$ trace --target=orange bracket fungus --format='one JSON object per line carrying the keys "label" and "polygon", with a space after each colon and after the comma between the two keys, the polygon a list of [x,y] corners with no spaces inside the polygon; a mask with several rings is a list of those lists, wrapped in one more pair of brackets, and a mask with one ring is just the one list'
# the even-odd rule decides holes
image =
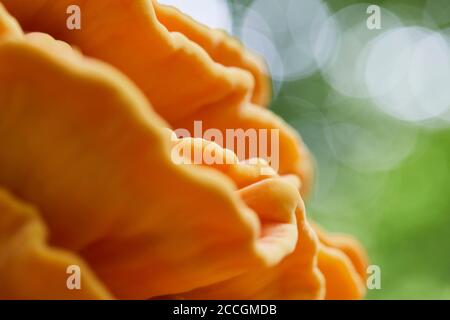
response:
{"label": "orange bracket fungus", "polygon": [[[0,0],[0,299],[140,299],[161,298],[206,299],[358,299],[363,297],[367,261],[364,252],[355,240],[342,236],[330,236],[308,222],[302,198],[310,191],[313,178],[313,159],[298,134],[266,107],[270,99],[269,78],[263,60],[247,50],[236,40],[221,31],[211,30],[171,7],[163,6],[152,0]],[[195,136],[194,122],[200,120],[205,129],[213,128],[225,134],[227,130],[277,130],[280,139],[261,157],[249,162],[249,149],[242,153],[221,141]],[[67,9],[71,5],[78,6],[83,14],[81,29],[71,29],[66,27]],[[82,273],[80,289],[72,290],[67,285],[67,266],[78,266]],[[199,163],[192,159],[195,151],[228,160]],[[193,137],[176,138],[174,129],[185,128]],[[270,165],[271,154],[279,152],[279,168]],[[173,153],[174,148],[194,151],[186,153]]]}

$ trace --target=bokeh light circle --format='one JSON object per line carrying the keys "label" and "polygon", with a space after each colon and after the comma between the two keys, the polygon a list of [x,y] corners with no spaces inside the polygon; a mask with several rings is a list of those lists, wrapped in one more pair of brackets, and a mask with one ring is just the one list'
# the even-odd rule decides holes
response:
{"label": "bokeh light circle", "polygon": [[439,33],[421,27],[403,27],[388,32],[375,39],[372,44],[366,67],[366,82],[376,104],[381,110],[394,117],[405,121],[416,122],[427,120],[438,116],[446,111],[450,104],[450,94],[447,87],[450,82],[450,50],[447,40]]}
{"label": "bokeh light circle", "polygon": [[328,144],[338,160],[342,163],[351,168],[360,172],[377,172],[390,170],[399,164],[415,150],[416,138],[416,132],[411,128],[374,110],[368,106],[361,106],[362,101],[353,99],[353,101],[331,94],[327,103],[327,124],[324,128]]}
{"label": "bokeh light circle", "polygon": [[[255,0],[247,9],[241,25],[239,35],[244,43],[253,50],[260,53],[267,59],[273,78],[279,81],[290,81],[304,78],[318,71],[318,65],[323,64],[331,55],[333,47],[323,41],[323,37],[319,37],[320,26],[329,18],[328,9],[322,0],[287,1]],[[252,38],[256,33],[265,37],[265,41],[260,43]],[[332,37],[332,33],[328,32],[325,36]],[[269,40],[273,45],[268,45]]]}
{"label": "bokeh light circle", "polygon": [[365,83],[365,65],[367,56],[366,45],[374,38],[390,29],[403,25],[398,17],[386,9],[380,8],[381,16],[381,29],[369,29],[367,25],[367,19],[369,16],[366,11],[370,4],[356,4],[344,8],[335,13],[322,27],[322,32],[328,32],[329,24],[335,24],[340,34],[334,55],[328,64],[322,68],[324,76],[328,83],[337,91],[345,96],[361,98],[370,97],[370,93],[367,89]]}

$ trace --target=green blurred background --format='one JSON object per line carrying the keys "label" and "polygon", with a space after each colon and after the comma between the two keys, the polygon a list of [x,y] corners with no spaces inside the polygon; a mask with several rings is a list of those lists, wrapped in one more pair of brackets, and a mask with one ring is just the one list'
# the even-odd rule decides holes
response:
{"label": "green blurred background", "polygon": [[[274,78],[274,98],[271,108],[299,131],[316,158],[317,175],[314,193],[307,202],[308,214],[329,230],[353,234],[367,247],[372,263],[380,266],[382,289],[368,291],[368,299],[450,299],[450,45],[450,0],[392,0],[367,2],[352,0],[230,0],[227,4],[209,0],[161,1],[175,4],[206,24],[227,29],[249,46],[266,57]],[[369,29],[366,23],[371,14],[365,10],[374,3],[380,7],[381,29]]]}

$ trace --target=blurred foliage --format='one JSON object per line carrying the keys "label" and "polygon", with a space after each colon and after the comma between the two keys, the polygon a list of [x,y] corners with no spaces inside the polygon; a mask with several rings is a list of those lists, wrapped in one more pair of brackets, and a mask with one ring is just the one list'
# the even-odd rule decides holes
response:
{"label": "blurred foliage", "polygon": [[[450,299],[450,125],[439,127],[408,123],[393,119],[377,110],[369,99],[357,99],[340,95],[326,82],[319,72],[299,80],[282,83],[280,91],[272,104],[272,109],[298,130],[316,158],[317,166],[317,181],[314,194],[307,202],[308,214],[331,231],[351,233],[363,242],[369,253],[372,264],[380,265],[382,273],[382,290],[369,290],[368,299]],[[426,4],[425,0],[372,1],[392,11],[407,24],[415,24],[421,18]],[[404,146],[398,137],[414,139],[413,151],[394,166],[386,169],[376,167],[380,159],[395,157]],[[230,1],[236,25],[251,0]],[[338,138],[330,128],[336,123],[360,129]],[[353,0],[325,1],[333,12],[352,4],[368,2]],[[439,18],[435,25],[442,28],[450,26],[450,15],[447,20]]]}

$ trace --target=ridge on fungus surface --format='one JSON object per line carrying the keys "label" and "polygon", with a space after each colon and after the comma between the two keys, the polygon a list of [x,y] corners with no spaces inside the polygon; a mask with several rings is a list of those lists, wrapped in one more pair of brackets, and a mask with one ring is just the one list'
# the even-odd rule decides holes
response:
{"label": "ridge on fungus surface", "polygon": [[248,51],[242,44],[222,30],[213,30],[197,22],[174,7],[160,4],[155,0],[153,2],[158,21],[166,27],[171,32],[178,32],[184,35],[204,49],[213,60],[227,67],[236,67],[247,71],[252,74],[254,81],[254,85],[251,100],[255,105],[268,106],[271,94],[270,81],[266,64],[262,58]]}
{"label": "ridge on fungus surface", "polygon": [[[92,277],[93,294],[100,295],[102,285],[108,290],[103,297],[134,298],[167,297],[200,299],[229,298],[293,299],[306,298],[356,299],[363,296],[366,261],[364,252],[357,243],[346,237],[330,236],[307,223],[298,188],[306,195],[312,180],[312,159],[297,134],[280,119],[255,104],[266,104],[269,96],[264,67],[259,61],[231,38],[198,25],[177,11],[150,1],[108,0],[72,1],[83,7],[83,30],[75,32],[65,30],[66,2],[1,0],[27,30],[47,32],[78,47],[82,52],[75,51],[68,44],[41,33],[23,34],[14,19],[0,6],[0,66],[0,112],[0,136],[0,180],[0,185],[19,199],[38,208],[40,228],[47,229],[51,245],[84,261],[98,278]],[[168,124],[153,112],[153,108],[173,126],[193,123],[191,119],[200,119],[208,126],[222,129],[233,128],[280,129],[281,173],[300,176],[278,176],[274,171],[269,178],[259,175],[261,167],[269,168],[263,159],[250,165],[214,143],[199,139],[175,140]],[[234,156],[234,161],[225,165],[175,165],[169,155],[174,145],[210,149],[223,156],[230,153]],[[115,69],[97,60],[85,58],[84,54],[107,62],[126,74],[135,84]],[[53,292],[43,292],[44,297],[59,297],[58,288]],[[36,242],[45,247],[45,237],[37,237]],[[121,28],[107,28],[113,24],[120,24]],[[201,83],[189,81],[189,74]],[[9,252],[6,244],[0,254]],[[20,295],[19,288],[9,296]],[[130,51],[138,55],[129,59]],[[175,194],[174,189],[188,191]]]}
{"label": "ridge on fungus surface", "polygon": [[[307,222],[303,202],[298,193],[299,181],[296,176],[283,176],[283,180],[290,184],[291,192],[276,187],[272,179],[262,179],[260,175],[252,175],[250,179],[253,184],[243,188],[239,191],[249,207],[269,217],[278,211],[273,205],[276,201],[290,195],[298,200],[295,208],[298,234],[299,238],[295,251],[274,267],[260,267],[228,280],[205,287],[164,298],[189,299],[230,299],[230,296],[234,299],[319,299],[324,297],[324,279],[316,266],[318,249],[316,236]],[[191,139],[185,139],[181,143],[187,144],[192,148],[205,148],[212,145],[219,157],[226,157],[225,153],[230,151],[224,150],[214,143],[203,140],[203,144],[194,144]],[[237,174],[225,166],[220,169],[236,181]],[[263,159],[259,166],[267,166]],[[282,201],[287,206],[291,201]],[[241,185],[242,177],[236,182]]]}
{"label": "ridge on fungus surface", "polygon": [[[50,244],[71,251],[85,259],[100,280],[117,298],[144,298],[187,291],[224,280],[259,266],[273,266],[295,249],[297,234],[295,212],[300,198],[296,188],[275,175],[262,187],[252,187],[255,178],[250,165],[236,161],[229,169],[239,180],[245,191],[237,190],[232,180],[217,170],[175,165],[169,157],[170,145],[164,122],[153,113],[145,98],[125,77],[103,63],[85,58],[65,44],[43,34],[34,33],[0,40],[0,120],[0,133],[0,144],[5,147],[0,150],[0,185],[38,208],[42,219],[48,228]],[[246,205],[246,198],[252,199],[267,187],[277,195],[268,202],[274,210],[270,212],[256,211],[254,207]],[[172,192],[178,188],[185,191],[174,198]]]}
{"label": "ridge on fungus surface", "polygon": [[330,279],[326,283],[326,299],[336,300],[337,299],[358,299],[364,296],[366,291],[365,287],[367,274],[366,271],[368,264],[368,259],[364,250],[358,242],[350,236],[338,234],[330,234],[325,232],[317,225],[312,226],[318,236],[320,243],[318,262],[319,268],[324,275],[326,279]]}
{"label": "ridge on fungus surface", "polygon": [[[307,194],[311,188],[313,173],[313,162],[308,150],[297,133],[276,115],[260,108],[250,101],[267,103],[270,95],[267,77],[263,76],[265,69],[258,58],[250,54],[230,37],[217,36],[218,32],[206,32],[204,26],[199,25],[192,20],[151,0],[62,0],[56,1],[42,0],[31,3],[27,0],[1,0],[26,30],[45,32],[80,48],[84,54],[95,57],[116,67],[128,76],[145,94],[156,111],[175,128],[186,128],[192,132],[193,120],[201,120],[205,129],[214,128],[223,131],[227,129],[279,129],[280,174],[295,174],[301,176],[301,194]],[[79,5],[82,9],[83,20],[81,30],[72,31],[66,28],[66,9],[68,5]],[[169,24],[168,29],[159,21],[158,17]],[[269,150],[267,156],[268,160],[276,150]],[[200,45],[189,39],[200,40]]]}

